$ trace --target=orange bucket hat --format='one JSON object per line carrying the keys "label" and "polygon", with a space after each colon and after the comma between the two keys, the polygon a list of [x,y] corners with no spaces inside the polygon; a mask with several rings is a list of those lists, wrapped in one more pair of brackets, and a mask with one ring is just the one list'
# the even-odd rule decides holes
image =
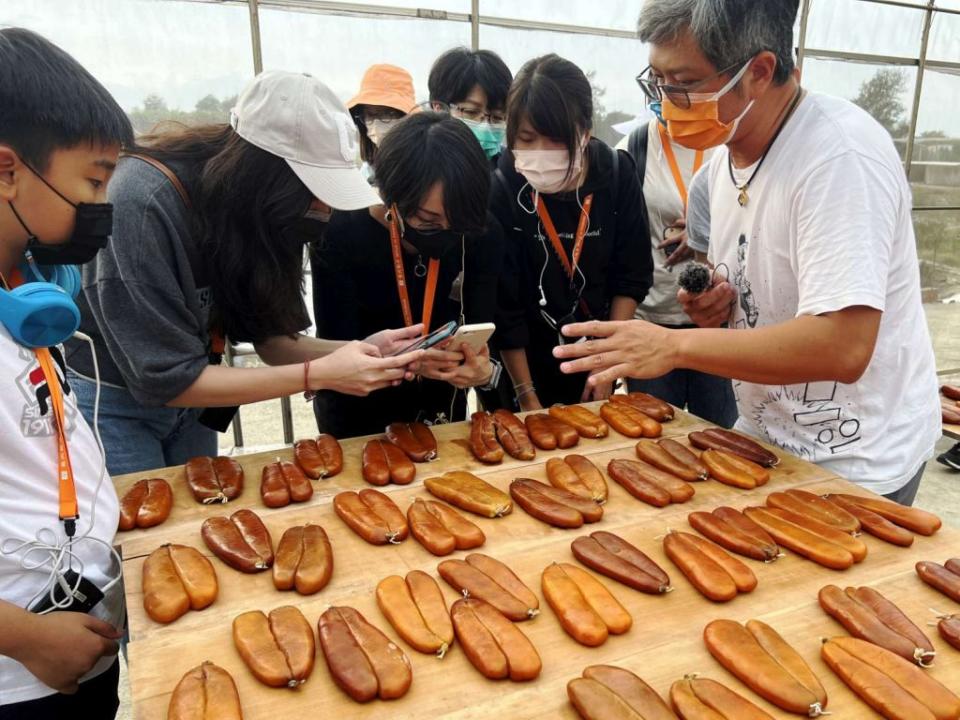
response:
{"label": "orange bucket hat", "polygon": [[390,107],[404,113],[410,113],[416,105],[413,80],[409,72],[399,67],[387,64],[377,64],[369,67],[364,74],[359,92],[347,104],[347,108],[352,109],[358,105],[374,105]]}

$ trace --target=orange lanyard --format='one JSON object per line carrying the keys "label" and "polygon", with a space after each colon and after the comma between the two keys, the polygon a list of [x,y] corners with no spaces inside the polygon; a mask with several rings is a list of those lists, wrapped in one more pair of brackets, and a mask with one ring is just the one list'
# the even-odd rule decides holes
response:
{"label": "orange lanyard", "polygon": [[573,252],[573,260],[572,264],[559,238],[558,234],[541,196],[538,193],[536,207],[538,215],[555,251],[572,285],[574,278],[574,269],[578,266],[583,247],[593,200],[593,193],[584,198],[581,214],[575,237]]}
{"label": "orange lanyard", "polygon": [[[671,142],[663,125],[658,122],[657,124],[662,146],[667,159],[679,193],[681,198],[685,215],[687,206],[687,191]],[[704,156],[703,150],[697,150],[695,156],[693,169],[691,177],[696,174],[702,165]]]}
{"label": "orange lanyard", "polygon": [[35,348],[34,351],[41,368],[49,390],[58,442],[58,469],[57,473],[59,490],[59,516],[61,520],[75,520],[79,517],[77,496],[71,462],[66,437],[66,422],[63,397],[59,377],[55,370],[53,360],[48,348]]}
{"label": "orange lanyard", "polygon": [[[79,518],[78,504],[73,472],[66,436],[66,419],[60,378],[55,369],[53,360],[48,348],[35,348],[34,352],[39,364],[49,391],[55,429],[57,433],[58,449],[58,459],[57,480],[59,492],[59,518],[63,521],[74,521]],[[14,270],[11,276],[11,287],[23,285],[24,280],[18,270]],[[73,535],[72,524],[68,528],[68,535]]]}
{"label": "orange lanyard", "polygon": [[[409,327],[414,324],[404,269],[397,208],[394,204],[391,210],[390,234],[395,276],[403,313],[405,326]],[[430,258],[428,268],[422,314],[422,320],[425,335],[430,331],[430,324],[438,280],[440,261],[436,258]]]}

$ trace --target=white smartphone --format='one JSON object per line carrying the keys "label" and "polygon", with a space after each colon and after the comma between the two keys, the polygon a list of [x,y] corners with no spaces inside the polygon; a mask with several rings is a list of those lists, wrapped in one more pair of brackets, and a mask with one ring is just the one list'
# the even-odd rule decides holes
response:
{"label": "white smartphone", "polygon": [[460,326],[446,347],[451,351],[458,352],[460,347],[464,344],[469,345],[474,351],[479,352],[486,344],[496,329],[494,323],[479,323]]}

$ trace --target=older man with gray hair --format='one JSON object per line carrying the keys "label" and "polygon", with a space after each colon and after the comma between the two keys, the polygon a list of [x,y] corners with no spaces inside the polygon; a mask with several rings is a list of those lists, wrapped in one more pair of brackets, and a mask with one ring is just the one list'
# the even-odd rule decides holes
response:
{"label": "older man with gray hair", "polygon": [[640,321],[575,323],[564,328],[564,335],[592,339],[555,348],[565,373],[589,370],[597,383],[623,376],[653,378],[680,367],[733,378],[740,415],[737,429],[774,444],[901,503],[911,504],[940,430],[934,358],[922,307],[909,185],[890,136],[868,114],[845,100],[803,90],[794,67],[792,34],[797,0],[646,0],[639,23],[640,38],[650,44],[650,74],[639,81],[648,95],[662,101],[662,113],[672,140],[691,148],[722,146],[707,165],[711,218],[709,258],[716,269],[713,287],[696,296],[678,293],[686,312],[703,330],[670,330]]}

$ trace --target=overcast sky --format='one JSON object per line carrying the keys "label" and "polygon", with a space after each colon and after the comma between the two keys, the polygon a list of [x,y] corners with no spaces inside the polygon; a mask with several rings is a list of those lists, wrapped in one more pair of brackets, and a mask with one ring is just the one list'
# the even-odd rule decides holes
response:
{"label": "overcast sky", "polygon": [[[148,93],[160,94],[170,106],[191,110],[196,101],[209,93],[222,98],[237,93],[253,74],[247,7],[166,0],[0,0],[0,25],[21,25],[37,30],[72,53],[108,87],[127,110],[139,104]],[[264,67],[308,71],[325,81],[346,101],[355,92],[366,66],[385,61],[405,67],[413,75],[419,99],[426,99],[426,78],[433,59],[449,47],[470,44],[469,23],[408,19],[376,19],[322,15],[262,8],[260,12]],[[553,51],[595,72],[594,82],[606,91],[603,102],[608,111],[637,112],[643,100],[633,78],[646,65],[646,48],[636,40],[481,27],[480,44],[501,54],[515,73],[526,59]],[[924,13],[909,9],[871,4],[858,0],[813,0],[806,46],[824,49],[917,57]],[[481,0],[481,15],[633,29],[642,0],[522,0]],[[927,71],[918,130],[941,130],[960,137],[960,76]],[[810,88],[852,98],[862,82],[872,76],[877,66],[831,61],[807,61],[803,81]],[[940,15],[932,27],[929,58],[960,62],[960,16]],[[470,0],[375,0],[380,5],[411,6],[469,13]],[[910,82],[901,100],[909,113],[916,69],[906,69]],[[960,0],[941,0],[942,5],[960,9]]]}

